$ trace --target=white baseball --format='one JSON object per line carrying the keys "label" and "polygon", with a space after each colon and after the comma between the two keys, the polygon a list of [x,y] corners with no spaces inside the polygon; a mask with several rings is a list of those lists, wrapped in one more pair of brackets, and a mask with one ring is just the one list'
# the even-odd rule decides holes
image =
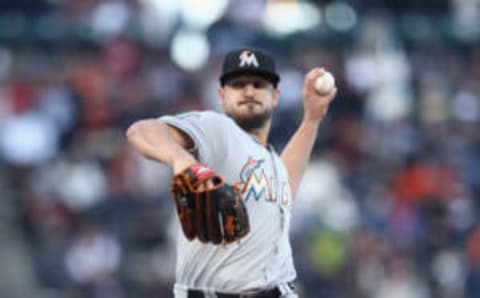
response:
{"label": "white baseball", "polygon": [[335,80],[333,76],[330,72],[326,71],[324,74],[318,77],[317,78],[314,83],[314,87],[317,92],[322,95],[328,94],[335,86]]}

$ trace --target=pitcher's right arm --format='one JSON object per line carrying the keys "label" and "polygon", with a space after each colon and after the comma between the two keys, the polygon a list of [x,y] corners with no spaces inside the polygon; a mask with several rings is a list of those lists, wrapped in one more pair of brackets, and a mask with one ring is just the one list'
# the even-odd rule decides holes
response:
{"label": "pitcher's right arm", "polygon": [[194,147],[192,139],[188,135],[158,119],[147,119],[134,122],[128,129],[126,133],[128,141],[140,154],[149,159],[163,163],[171,167],[174,173],[178,173],[189,166],[197,162],[193,155],[186,150]]}

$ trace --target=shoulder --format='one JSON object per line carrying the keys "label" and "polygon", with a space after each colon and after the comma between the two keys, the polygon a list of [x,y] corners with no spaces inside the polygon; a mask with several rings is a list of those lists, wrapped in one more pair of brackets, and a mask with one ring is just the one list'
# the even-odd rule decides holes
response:
{"label": "shoulder", "polygon": [[230,117],[222,113],[211,111],[207,111],[209,112],[205,112],[206,116],[214,125],[217,131],[227,131],[230,133],[245,135],[248,135],[243,129],[239,127],[235,121]]}
{"label": "shoulder", "polygon": [[179,120],[197,120],[206,121],[210,120],[213,121],[217,120],[217,121],[225,118],[230,119],[226,116],[218,112],[212,111],[205,111],[195,110],[193,111],[183,112],[173,115],[169,115],[161,117],[161,118],[166,117],[171,117],[175,118]]}
{"label": "shoulder", "polygon": [[214,111],[191,111],[173,115],[161,116],[159,119],[187,134],[189,136],[195,141],[200,138],[213,139],[220,141],[221,139],[226,140],[230,138],[238,138],[247,133],[236,124],[234,120],[222,113]]}
{"label": "shoulder", "polygon": [[209,118],[210,118],[214,121],[215,121],[219,124],[225,125],[228,127],[232,127],[239,128],[233,119],[226,115],[222,113],[211,111],[209,111],[205,113],[207,113]]}
{"label": "shoulder", "polygon": [[240,129],[234,121],[233,119],[222,113],[214,111],[191,111],[189,112],[181,113],[174,116],[173,117],[181,121],[183,120],[196,122],[200,124],[203,124],[208,126],[212,126],[221,130],[226,128],[235,129]]}
{"label": "shoulder", "polygon": [[233,122],[233,120],[229,117],[222,113],[214,111],[193,111],[185,113],[177,115],[180,117],[192,116],[195,117],[202,119],[206,121],[219,122],[224,123]]}

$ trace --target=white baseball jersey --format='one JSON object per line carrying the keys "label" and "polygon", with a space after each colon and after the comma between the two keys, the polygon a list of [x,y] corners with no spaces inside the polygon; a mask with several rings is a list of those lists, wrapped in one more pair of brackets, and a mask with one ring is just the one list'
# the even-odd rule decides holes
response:
{"label": "white baseball jersey", "polygon": [[193,112],[172,116],[165,116],[160,119],[188,134],[194,141],[198,155],[198,159],[223,177],[227,183],[240,182],[242,196],[248,211],[251,229],[249,234],[238,242],[226,245],[204,244],[197,240],[189,242],[180,231],[177,240],[177,253],[176,288],[210,290],[233,293],[254,289],[267,289],[294,280],[296,276],[292,256],[289,235],[292,201],[286,168],[272,148],[262,146],[250,135],[244,131],[230,118],[222,114],[209,112]]}

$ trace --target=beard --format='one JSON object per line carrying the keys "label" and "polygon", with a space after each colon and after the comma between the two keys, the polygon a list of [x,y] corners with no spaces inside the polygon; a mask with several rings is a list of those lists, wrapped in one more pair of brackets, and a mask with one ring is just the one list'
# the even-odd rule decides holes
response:
{"label": "beard", "polygon": [[225,111],[225,114],[234,120],[239,127],[248,132],[252,132],[257,130],[265,126],[272,117],[273,110],[271,107],[260,112],[243,114],[232,111]]}

